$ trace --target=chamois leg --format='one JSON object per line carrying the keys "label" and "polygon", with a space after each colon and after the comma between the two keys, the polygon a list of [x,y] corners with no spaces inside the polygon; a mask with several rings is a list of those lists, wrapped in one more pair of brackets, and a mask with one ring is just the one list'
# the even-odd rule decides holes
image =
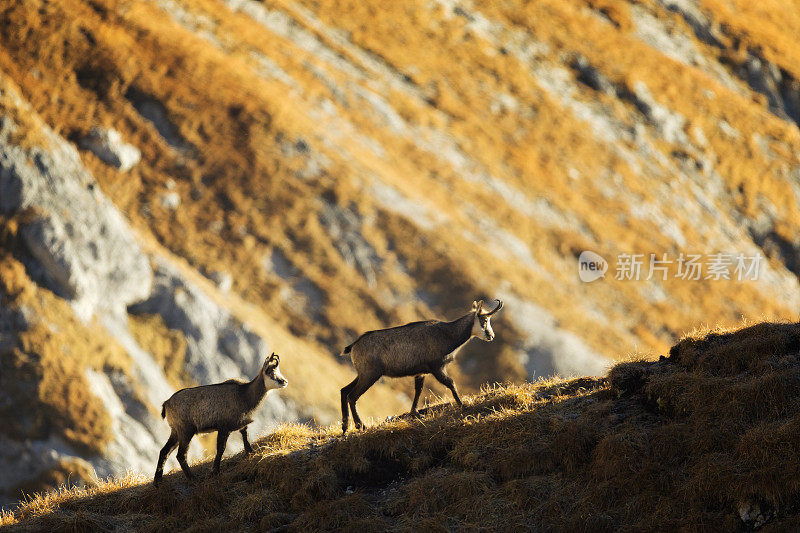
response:
{"label": "chamois leg", "polygon": [[445,373],[444,368],[440,368],[432,373],[435,378],[443,385],[450,389],[456,402],[459,406],[463,405],[461,400],[458,394],[454,383],[452,378]]}
{"label": "chamois leg", "polygon": [[417,410],[418,401],[422,391],[424,379],[425,375],[416,375],[414,384],[415,388],[415,393],[411,409],[411,414],[416,414]]}
{"label": "chamois leg", "polygon": [[364,394],[378,379],[381,376],[359,376],[357,379],[357,383],[348,395],[350,409],[352,413],[356,429],[363,429],[364,425],[359,416],[356,407],[356,402],[360,396]]}
{"label": "chamois leg", "polygon": [[163,472],[163,466],[166,458],[178,444],[178,438],[175,432],[172,432],[163,448],[160,451],[154,479],[154,485],[158,486],[162,478]]}
{"label": "chamois leg", "polygon": [[253,454],[253,450],[249,442],[247,434],[247,428],[246,426],[239,431],[242,437],[245,452],[248,456]]}
{"label": "chamois leg", "polygon": [[213,474],[219,474],[220,464],[226,445],[230,432],[224,431],[217,431],[217,453],[214,461],[213,468]]}
{"label": "chamois leg", "polygon": [[186,458],[187,453],[190,440],[195,435],[192,433],[187,436],[185,436],[180,439],[178,447],[177,458],[182,470],[188,479],[193,480],[194,476],[189,468]]}
{"label": "chamois leg", "polygon": [[346,433],[349,425],[349,420],[348,397],[349,394],[358,381],[358,377],[356,377],[351,383],[341,389],[341,397],[342,419],[342,425],[343,433]]}

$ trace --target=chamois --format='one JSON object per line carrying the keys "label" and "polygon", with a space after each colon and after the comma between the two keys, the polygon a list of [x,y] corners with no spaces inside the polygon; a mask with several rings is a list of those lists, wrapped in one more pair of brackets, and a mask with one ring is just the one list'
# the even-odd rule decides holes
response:
{"label": "chamois", "polygon": [[238,430],[242,436],[245,452],[248,456],[253,452],[247,437],[247,427],[253,420],[253,413],[265,396],[268,390],[286,387],[288,383],[278,370],[279,356],[274,353],[267,359],[256,377],[250,382],[231,379],[221,383],[201,386],[179,390],[163,403],[161,416],[166,419],[171,428],[171,433],[166,443],[160,452],[153,484],[158,485],[162,477],[164,461],[174,448],[178,447],[177,458],[182,470],[189,479],[194,478],[186,461],[188,445],[195,434],[217,431],[217,452],[213,467],[213,474],[219,473],[220,462],[230,433]]}
{"label": "chamois", "polygon": [[349,424],[348,403],[357,429],[364,428],[356,409],[356,402],[381,376],[396,377],[415,376],[415,393],[410,413],[415,414],[425,375],[430,373],[441,383],[450,389],[457,404],[462,404],[453,381],[445,372],[445,366],[455,358],[454,351],[475,336],[488,342],[495,338],[489,319],[502,308],[503,304],[499,299],[495,310],[485,312],[482,300],[474,302],[469,313],[451,322],[446,322],[435,320],[415,322],[391,328],[366,332],[342,351],[342,356],[349,354],[358,375],[351,383],[341,389],[342,429],[346,434]]}

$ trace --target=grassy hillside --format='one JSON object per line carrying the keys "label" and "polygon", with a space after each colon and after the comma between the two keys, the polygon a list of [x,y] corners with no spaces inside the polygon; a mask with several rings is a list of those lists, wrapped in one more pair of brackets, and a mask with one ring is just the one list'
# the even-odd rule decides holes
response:
{"label": "grassy hillside", "polygon": [[[788,318],[790,301],[763,284],[720,282],[631,284],[609,278],[604,286],[583,287],[572,274],[576,254],[587,248],[604,254],[698,251],[750,252],[756,249],[725,236],[730,217],[755,220],[768,214],[775,265],[788,260],[800,217],[791,184],[800,144],[796,123],[773,115],[765,98],[738,77],[738,68],[758,49],[792,80],[794,65],[789,35],[800,17],[794,9],[778,17],[749,13],[711,2],[700,6],[713,24],[725,26],[715,47],[703,41],[680,15],[657,2],[591,1],[508,3],[453,8],[447,3],[413,2],[373,8],[357,2],[219,2],[200,0],[136,3],[28,0],[5,7],[0,30],[0,66],[48,122],[68,138],[77,138],[96,124],[112,126],[143,151],[143,162],[127,175],[112,169],[87,152],[84,161],[132,224],[201,271],[232,273],[234,290],[298,334],[315,337],[335,351],[360,331],[440,313],[457,313],[478,294],[492,294],[500,279],[517,296],[543,304],[559,323],[607,357],[637,349],[665,350],[677,336],[711,315],[732,325],[742,317]],[[495,349],[485,358],[466,356],[479,369],[466,375],[473,389],[489,379],[519,379],[526,372],[509,352]],[[643,82],[655,101],[683,119],[678,136],[664,136],[635,95],[637,82]],[[641,35],[651,19],[669,37],[695,51],[697,65],[687,64]],[[699,200],[669,182],[680,174],[714,192],[705,215],[685,207]],[[287,301],[283,282],[268,265],[274,256],[283,258],[308,290]],[[606,82],[603,91],[583,83],[579,57]],[[170,190],[178,193],[182,206],[172,211],[158,200]],[[517,349],[524,332],[508,331],[503,342]],[[411,288],[425,290],[426,298],[409,297]],[[641,123],[645,137],[625,133]],[[636,205],[651,206],[652,216],[641,214]],[[599,314],[609,328],[593,328]]]}
{"label": "grassy hillside", "polygon": [[[324,426],[338,418],[339,388],[353,379],[353,369],[336,354],[363,331],[426,318],[456,318],[477,298],[504,298],[505,307],[495,320],[495,343],[472,342],[461,351],[451,371],[461,390],[474,394],[493,383],[509,384],[475,403],[536,394],[531,377],[593,373],[634,353],[649,357],[664,352],[686,332],[708,323],[729,327],[748,321],[796,320],[800,301],[800,50],[798,1],[698,0],[552,0],[491,2],[420,0],[376,4],[345,0],[0,0],[0,130],[0,150],[22,148],[32,169],[56,139],[77,150],[78,165],[92,176],[90,188],[110,200],[152,265],[165,260],[219,311],[230,314],[238,329],[206,352],[197,348],[205,306],[192,307],[198,321],[175,325],[164,310],[141,312],[132,301],[113,328],[100,316],[78,319],[71,300],[19,237],[37,214],[18,205],[0,216],[0,320],[0,352],[0,435],[22,448],[31,443],[100,464],[112,448],[146,462],[154,449],[119,448],[119,420],[133,417],[154,441],[164,426],[157,416],[160,403],[172,388],[195,384],[203,368],[242,360],[235,344],[251,332],[280,354],[290,386],[280,397],[287,418]],[[665,280],[644,271],[638,281],[615,279],[614,263],[619,254],[668,254],[673,261],[682,253],[764,255],[758,280],[680,280],[673,262]],[[95,128],[114,128],[142,157],[129,171],[107,163],[81,142]],[[364,412],[379,419],[408,408],[411,380],[384,380],[366,394]],[[74,476],[90,480],[89,469],[59,465],[25,485],[0,488],[0,500]],[[576,276],[577,256],[592,249],[612,263],[605,279],[587,285]],[[159,294],[177,305],[188,284]],[[434,424],[462,424],[448,415]],[[52,248],[72,249],[68,239]]]}
{"label": "grassy hillside", "polygon": [[[447,403],[431,407],[418,420],[401,417],[371,424],[366,431],[342,438],[335,429],[316,431],[297,425],[285,426],[260,440],[258,453],[250,459],[238,456],[225,462],[220,477],[191,484],[177,471],[157,490],[142,476],[108,481],[89,491],[64,491],[36,497],[2,520],[10,531],[123,529],[134,525],[142,530],[184,529],[195,531],[222,529],[265,530],[286,526],[293,531],[314,529],[405,530],[443,530],[527,528],[576,531],[682,529],[738,530],[764,526],[775,531],[799,527],[800,431],[800,324],[760,323],[736,330],[708,332],[687,337],[673,347],[667,359],[620,363],[604,378],[541,381],[533,384],[490,388],[468,399],[462,411]],[[205,475],[211,470],[208,463],[194,466]]]}

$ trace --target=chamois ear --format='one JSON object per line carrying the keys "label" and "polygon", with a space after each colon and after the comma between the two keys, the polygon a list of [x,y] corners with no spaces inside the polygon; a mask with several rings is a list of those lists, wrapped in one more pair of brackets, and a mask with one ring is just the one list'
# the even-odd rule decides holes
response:
{"label": "chamois ear", "polygon": [[478,300],[480,301],[474,301],[472,307],[472,312],[476,312],[480,315],[482,308],[483,300]]}

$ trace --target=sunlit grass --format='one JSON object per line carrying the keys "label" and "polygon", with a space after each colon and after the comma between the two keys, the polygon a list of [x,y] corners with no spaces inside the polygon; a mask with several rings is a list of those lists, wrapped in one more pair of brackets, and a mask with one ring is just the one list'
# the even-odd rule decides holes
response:
{"label": "sunlit grass", "polygon": [[104,481],[87,490],[65,489],[36,495],[0,519],[0,525],[16,525],[21,531],[70,527],[117,527],[135,522],[143,530],[171,527],[222,527],[233,530],[287,526],[291,529],[410,529],[438,523],[454,529],[532,526],[548,529],[689,528],[735,529],[742,524],[737,510],[745,501],[758,501],[763,509],[778,509],[775,527],[791,529],[800,519],[792,503],[800,491],[800,459],[798,414],[800,325],[786,323],[759,323],[738,329],[688,337],[674,347],[668,361],[630,361],[613,367],[607,378],[551,379],[528,384],[484,386],[480,394],[466,396],[463,409],[449,402],[432,405],[415,418],[405,415],[371,422],[364,430],[343,436],[337,426],[316,429],[288,423],[258,441],[253,457],[238,455],[224,461],[219,477],[211,477],[208,461],[192,465],[200,479],[190,484],[179,470],[170,473],[157,489],[142,475]]}
{"label": "sunlit grass", "polygon": [[[282,11],[349,66],[336,65],[210,0],[181,0],[175,3],[214,22],[205,30],[223,46],[180,26],[153,1],[123,4],[109,0],[45,2],[31,0],[9,6],[1,23],[0,68],[3,72],[2,108],[20,127],[13,140],[24,146],[43,146],[42,121],[70,140],[97,125],[113,126],[144,152],[142,162],[129,173],[118,173],[85,151],[80,155],[107,194],[156,252],[181,257],[192,271],[232,273],[235,312],[265,326],[258,332],[281,343],[292,386],[284,393],[310,416],[323,411],[325,421],[338,417],[338,389],[354,377],[351,369],[330,356],[364,330],[442,314],[451,319],[480,294],[492,295],[501,284],[552,313],[559,327],[575,333],[600,354],[620,360],[633,352],[654,360],[676,341],[732,332],[746,321],[792,319],[797,315],[764,285],[729,282],[665,282],[665,301],[649,302],[636,283],[608,282],[588,287],[575,281],[574,254],[590,248],[610,257],[619,252],[661,252],[675,246],[654,221],[617,217],[636,204],[662,205],[663,188],[674,176],[638,170],[617,153],[637,148],[599,136],[543,85],[526,62],[492,44],[463,17],[426,1],[375,4],[349,1],[264,2],[267,8]],[[701,70],[669,58],[634,35],[629,3],[621,0],[544,0],[536,2],[476,3],[468,9],[540,46],[534,60],[565,66],[572,55],[579,53],[622,90],[642,80],[659,102],[687,118],[686,130],[701,128],[708,140],[698,152],[713,161],[731,205],[712,206],[725,216],[730,207],[753,219],[774,208],[775,231],[792,243],[800,218],[790,176],[800,145],[796,127],[770,114],[762,97],[725,88]],[[95,397],[86,393],[85,368],[127,370],[127,358],[101,328],[76,323],[66,303],[30,281],[16,255],[8,254],[0,261],[0,278],[13,306],[30,305],[46,319],[20,335],[20,349],[7,356],[22,365],[27,357],[40,361],[33,403],[42,414],[39,433],[52,430],[83,450],[101,451],[110,438],[108,417]],[[797,13],[779,3],[702,1],[702,6],[726,27],[722,51],[689,37],[707,59],[740,66],[751,48],[797,77]],[[475,393],[488,381],[521,383],[527,376],[515,350],[525,335],[500,314],[497,344],[466,349],[453,370],[462,389]],[[570,217],[577,224],[559,228],[522,213],[483,183],[471,183],[447,157],[416,142],[428,127],[450,141],[481,171]],[[374,288],[341,253],[318,217],[324,202],[354,213],[364,222],[359,231],[384,263]],[[182,339],[151,316],[130,321],[136,339],[156,356],[174,386],[189,384],[181,365]],[[263,267],[276,249],[324,296],[311,316],[282,298],[284,284]],[[367,192],[373,176],[446,218],[430,230],[382,206]],[[199,155],[174,151],[125,96],[132,86],[161,102],[174,126]],[[483,215],[528,247],[536,268],[463,236],[478,232]],[[262,445],[285,454],[334,437],[337,431],[292,427],[267,438]],[[395,391],[411,392],[410,382],[377,385],[362,402],[375,421],[408,407]],[[629,101],[591,91],[574,80],[577,100],[605,105],[611,117],[630,127],[637,111]],[[707,220],[691,220],[680,206],[663,207],[694,249],[708,247]],[[413,132],[396,132],[357,96],[356,87],[382,97]],[[273,502],[263,527],[287,520],[287,502],[268,492],[251,498],[237,516],[253,518],[260,501]],[[519,402],[457,419],[465,426],[535,404],[533,388],[522,388],[514,396]],[[297,84],[298,93],[255,73],[254,52],[267,56]],[[304,21],[301,8],[388,71],[375,72],[345,45]],[[692,32],[678,15],[650,1],[639,3],[682,31]],[[182,202],[179,210],[168,211],[158,200],[171,179]],[[531,479],[506,489],[513,495],[546,491],[549,482]],[[437,424],[425,418],[390,422],[396,432]],[[499,94],[511,95],[520,109],[489,113]],[[322,153],[329,166],[303,179],[297,173]],[[24,112],[7,96],[14,84],[36,113]],[[352,140],[352,131],[376,141],[382,156]],[[301,139],[311,155],[286,155],[283,143],[296,146]],[[414,295],[420,287],[433,292],[434,310]],[[363,510],[373,504],[351,494],[344,505]],[[11,244],[19,220],[2,220]],[[740,133],[735,139],[721,132],[720,119]],[[479,497],[485,480],[469,488],[466,499]],[[605,193],[623,186],[630,196],[620,199]],[[657,140],[653,145],[669,157],[674,147]],[[764,152],[754,138],[763,137],[777,157]],[[322,101],[337,119],[321,119]],[[485,397],[504,394],[502,388],[483,390]],[[347,75],[345,69],[363,72],[363,79]],[[435,475],[420,485],[438,487]],[[13,413],[0,412],[3,421],[13,422]],[[423,454],[414,469],[429,464]],[[316,525],[320,514],[301,523]]]}

